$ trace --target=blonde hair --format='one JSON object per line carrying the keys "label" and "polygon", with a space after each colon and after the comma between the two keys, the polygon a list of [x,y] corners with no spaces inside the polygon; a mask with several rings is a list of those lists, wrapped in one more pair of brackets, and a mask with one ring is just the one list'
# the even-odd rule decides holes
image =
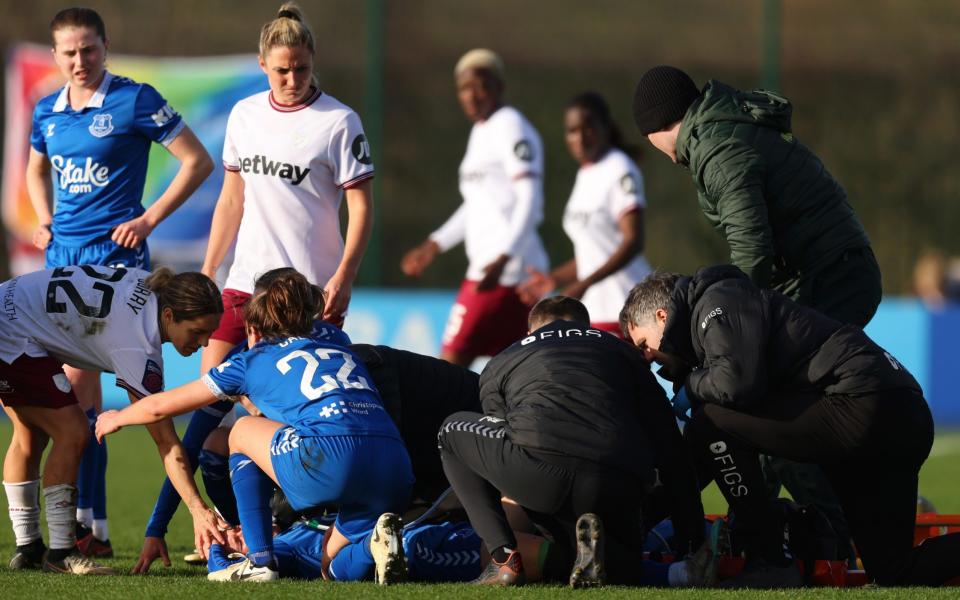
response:
{"label": "blonde hair", "polygon": [[500,56],[491,50],[484,48],[480,48],[467,51],[458,61],[454,69],[454,77],[458,77],[464,72],[470,69],[481,69],[486,71],[503,84],[505,81],[505,68],[504,63]]}
{"label": "blonde hair", "polygon": [[268,52],[275,47],[299,47],[304,46],[308,48],[311,54],[315,53],[314,37],[304,18],[303,12],[297,4],[292,2],[287,2],[280,7],[277,13],[277,17],[263,25],[260,36],[259,47],[260,58],[265,58]]}

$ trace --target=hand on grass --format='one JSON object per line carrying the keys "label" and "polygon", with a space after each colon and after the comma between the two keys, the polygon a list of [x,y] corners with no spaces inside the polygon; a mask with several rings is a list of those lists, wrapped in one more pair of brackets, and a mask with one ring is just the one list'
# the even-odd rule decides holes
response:
{"label": "hand on grass", "polygon": [[148,536],[144,538],[144,543],[138,561],[132,569],[130,574],[147,574],[153,562],[157,559],[162,559],[164,566],[168,568],[172,566],[164,538]]}

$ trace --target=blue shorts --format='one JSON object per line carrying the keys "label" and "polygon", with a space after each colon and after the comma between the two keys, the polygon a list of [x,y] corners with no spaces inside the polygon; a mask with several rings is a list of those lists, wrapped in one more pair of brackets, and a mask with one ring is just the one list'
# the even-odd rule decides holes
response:
{"label": "blue shorts", "polygon": [[300,511],[323,505],[336,505],[339,511],[335,527],[352,543],[357,543],[372,530],[379,516],[386,512],[402,512],[407,508],[414,479],[410,462],[405,446],[399,439],[377,436],[342,436],[300,437],[294,427],[283,427],[276,432],[271,443],[271,461],[279,484],[293,508]]}
{"label": "blue shorts", "polygon": [[318,579],[322,576],[321,560],[324,532],[312,528],[300,523],[274,537],[274,554],[277,560],[281,577],[293,577],[311,580]]}
{"label": "blue shorts", "polygon": [[468,522],[444,522],[439,524],[430,524],[403,528],[403,544],[408,563],[410,580],[422,582],[442,582],[471,581],[481,573],[481,551],[482,541]]}
{"label": "blue shorts", "polygon": [[137,248],[125,248],[108,239],[104,241],[78,247],[68,246],[57,243],[55,239],[50,241],[46,249],[46,268],[80,265],[96,265],[112,267],[138,268],[146,270],[150,270],[150,257],[147,242],[143,241]]}

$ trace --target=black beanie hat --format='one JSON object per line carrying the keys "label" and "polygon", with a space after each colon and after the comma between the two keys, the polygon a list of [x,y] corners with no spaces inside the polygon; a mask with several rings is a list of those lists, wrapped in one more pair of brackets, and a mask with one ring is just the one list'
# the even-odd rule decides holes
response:
{"label": "black beanie hat", "polygon": [[633,101],[633,112],[635,121],[642,135],[646,136],[682,119],[690,105],[701,95],[693,80],[684,72],[672,66],[657,66],[647,71],[642,77],[636,88]]}

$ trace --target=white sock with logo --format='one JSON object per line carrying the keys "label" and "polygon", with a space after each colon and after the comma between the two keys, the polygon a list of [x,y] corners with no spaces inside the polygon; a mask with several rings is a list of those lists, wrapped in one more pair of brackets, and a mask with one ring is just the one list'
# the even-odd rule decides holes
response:
{"label": "white sock with logo", "polygon": [[95,538],[102,541],[107,541],[109,538],[109,532],[107,523],[107,519],[94,519],[92,523],[92,533]]}
{"label": "white sock with logo", "polygon": [[78,522],[88,528],[92,528],[93,521],[94,521],[92,508],[78,508],[76,518]]}
{"label": "white sock with logo", "polygon": [[49,546],[51,550],[72,548],[76,543],[76,506],[78,493],[76,486],[68,484],[57,484],[44,488],[44,502],[49,534]]}
{"label": "white sock with logo", "polygon": [[41,538],[40,523],[39,489],[40,480],[31,481],[15,483],[3,482],[8,502],[8,512],[12,524],[17,546],[23,546]]}

